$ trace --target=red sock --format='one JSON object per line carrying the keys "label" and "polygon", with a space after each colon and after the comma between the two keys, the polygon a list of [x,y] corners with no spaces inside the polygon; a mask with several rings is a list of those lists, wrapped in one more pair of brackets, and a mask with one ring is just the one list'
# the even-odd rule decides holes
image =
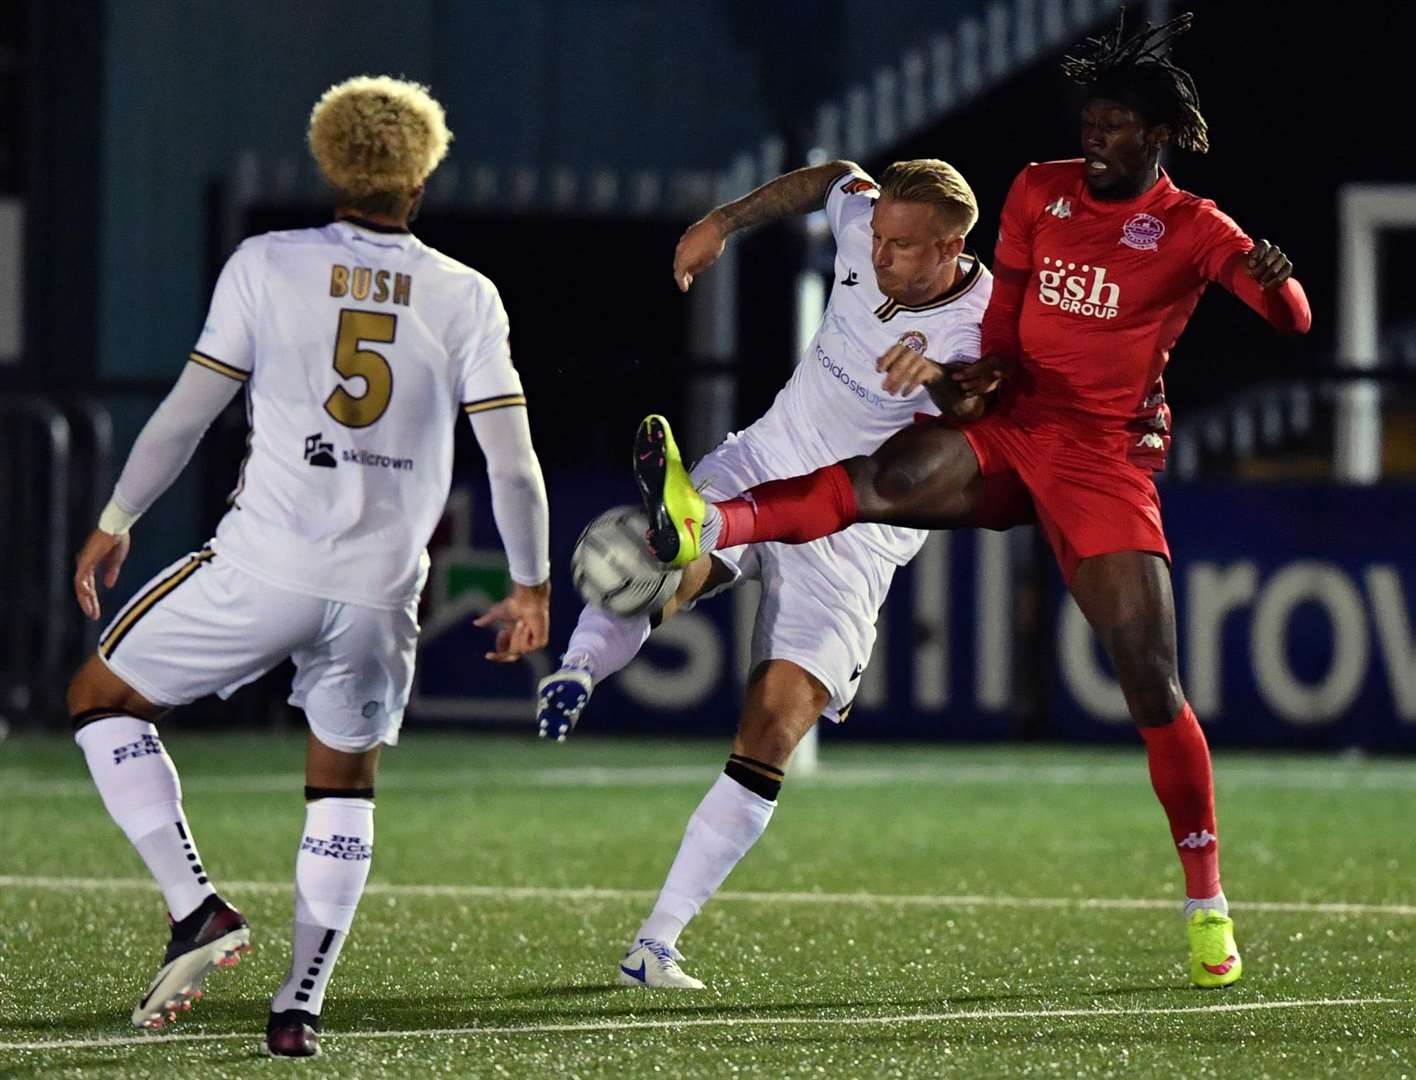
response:
{"label": "red sock", "polygon": [[774,541],[789,543],[805,543],[839,531],[855,522],[858,510],[849,475],[841,464],[834,464],[805,475],[767,482],[752,488],[741,497],[715,504],[722,517],[722,526],[715,546],[720,549],[753,542]]}
{"label": "red sock", "polygon": [[1184,873],[1188,898],[1201,899],[1215,896],[1221,891],[1211,763],[1206,738],[1188,702],[1175,720],[1166,726],[1138,728],[1147,746],[1150,775],[1155,792],[1167,815]]}

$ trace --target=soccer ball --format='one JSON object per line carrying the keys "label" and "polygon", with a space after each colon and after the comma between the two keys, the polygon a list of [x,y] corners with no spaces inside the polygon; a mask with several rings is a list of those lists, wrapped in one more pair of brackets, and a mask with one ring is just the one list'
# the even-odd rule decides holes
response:
{"label": "soccer ball", "polygon": [[672,597],[682,577],[682,570],[665,567],[651,553],[644,538],[649,524],[645,512],[639,507],[626,505],[612,508],[597,516],[582,532],[572,556],[572,578],[575,588],[585,602],[621,616],[628,616],[656,612]]}

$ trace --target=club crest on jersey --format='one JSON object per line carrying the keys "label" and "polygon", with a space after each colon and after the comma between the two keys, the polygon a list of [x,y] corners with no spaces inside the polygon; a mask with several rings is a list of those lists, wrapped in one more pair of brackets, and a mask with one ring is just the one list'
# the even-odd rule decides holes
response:
{"label": "club crest on jersey", "polygon": [[1100,319],[1115,318],[1119,311],[1119,285],[1106,281],[1106,268],[1043,257],[1043,268],[1038,271],[1039,292],[1037,297],[1041,303],[1066,312],[1080,314]]}
{"label": "club crest on jersey", "polygon": [[1165,225],[1159,218],[1146,213],[1139,213],[1130,218],[1123,226],[1120,243],[1137,250],[1157,250],[1159,240],[1165,232]]}
{"label": "club crest on jersey", "polygon": [[854,176],[843,183],[840,189],[844,194],[853,194],[877,190],[878,186],[874,181],[864,177]]}
{"label": "club crest on jersey", "polygon": [[900,336],[897,343],[903,345],[920,355],[924,355],[928,342],[926,335],[916,330],[911,330]]}
{"label": "club crest on jersey", "polygon": [[1064,196],[1060,196],[1045,207],[1045,211],[1060,219],[1066,219],[1072,217],[1071,201]]}

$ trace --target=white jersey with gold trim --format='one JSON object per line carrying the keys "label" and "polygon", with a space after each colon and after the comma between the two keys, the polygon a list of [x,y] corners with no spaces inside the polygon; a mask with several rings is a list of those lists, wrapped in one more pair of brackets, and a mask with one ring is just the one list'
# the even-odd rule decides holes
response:
{"label": "white jersey with gold trim", "polygon": [[[888,395],[881,389],[884,376],[874,368],[877,360],[899,341],[940,363],[972,362],[980,357],[980,326],[992,289],[992,275],[977,257],[969,253],[960,257],[961,278],[952,289],[929,304],[909,308],[888,298],[877,288],[872,261],[872,212],[879,189],[863,174],[849,173],[832,183],[825,208],[836,243],[835,280],[822,323],[790,379],[763,417],[741,434],[753,453],[778,477],[802,474],[843,459],[869,454],[921,413],[937,415],[939,411],[923,387],[906,397]],[[899,566],[915,556],[927,535],[922,531],[870,524],[851,526],[863,543]]]}
{"label": "white jersey with gold trim", "polygon": [[507,317],[496,288],[484,275],[426,246],[408,232],[343,220],[320,228],[263,234],[243,242],[224,267],[191,361],[246,384],[250,439],[239,482],[212,544],[218,554],[252,575],[298,593],[379,608],[401,608],[420,591],[427,571],[426,545],[442,513],[450,486],[457,416],[525,404],[522,385],[510,359]]}

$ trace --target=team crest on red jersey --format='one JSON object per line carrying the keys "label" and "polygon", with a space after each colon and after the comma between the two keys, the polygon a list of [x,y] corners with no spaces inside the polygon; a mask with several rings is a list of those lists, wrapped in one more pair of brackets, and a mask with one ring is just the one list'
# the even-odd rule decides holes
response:
{"label": "team crest on red jersey", "polygon": [[928,344],[926,335],[916,330],[911,330],[904,334],[898,339],[898,343],[914,351],[918,354],[923,355]]}
{"label": "team crest on red jersey", "polygon": [[1124,224],[1120,243],[1137,250],[1157,250],[1159,240],[1165,232],[1165,223],[1158,218],[1146,213],[1140,213],[1133,216]]}
{"label": "team crest on red jersey", "polygon": [[863,177],[853,177],[841,186],[841,191],[846,194],[854,194],[862,192],[875,190],[879,187],[874,181]]}

